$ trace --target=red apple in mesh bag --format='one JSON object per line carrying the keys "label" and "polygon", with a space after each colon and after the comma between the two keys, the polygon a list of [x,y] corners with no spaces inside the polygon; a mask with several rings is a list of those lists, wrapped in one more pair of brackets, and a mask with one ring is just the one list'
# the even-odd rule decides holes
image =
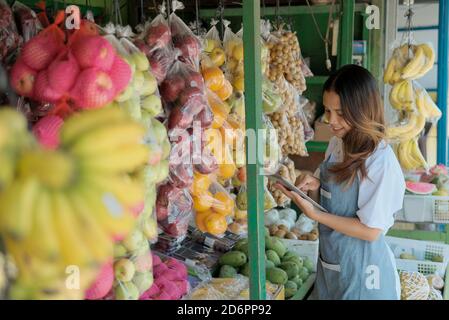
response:
{"label": "red apple in mesh bag", "polygon": [[189,112],[191,112],[194,116],[200,112],[204,106],[205,105],[205,101],[203,93],[200,89],[194,87],[190,87],[183,90],[179,96],[179,105]]}
{"label": "red apple in mesh bag", "polygon": [[191,70],[185,81],[187,86],[199,88],[202,92],[204,89],[204,80],[202,74],[198,72]]}
{"label": "red apple in mesh bag", "polygon": [[88,300],[95,300],[104,298],[110,291],[113,287],[114,275],[113,265],[112,262],[107,262],[109,263],[104,264],[101,269],[99,274],[94,282],[86,292],[84,297]]}
{"label": "red apple in mesh bag", "polygon": [[32,131],[34,135],[37,139],[41,145],[48,149],[52,150],[56,149],[59,145],[60,140],[59,133],[60,135],[60,130],[64,122],[63,119],[58,116],[54,115],[47,115],[39,120],[33,127]]}
{"label": "red apple in mesh bag", "polygon": [[11,86],[15,91],[17,93],[22,96],[29,97],[33,97],[34,92],[34,88],[37,75],[36,71],[26,65],[22,59],[19,59],[14,65],[11,70],[10,75],[10,80]]}
{"label": "red apple in mesh bag", "polygon": [[175,186],[182,189],[183,188],[187,188],[191,186],[193,182],[193,167],[191,163],[182,163],[182,164],[175,166],[170,166],[170,179]]}
{"label": "red apple in mesh bag", "polygon": [[187,36],[174,37],[174,44],[175,48],[181,49],[183,61],[186,62],[191,62],[196,60],[194,59],[198,59],[201,51],[201,48],[199,40],[194,36],[192,35],[185,35]]}
{"label": "red apple in mesh bag", "polygon": [[47,68],[52,61],[56,55],[62,48],[62,43],[56,40],[57,39],[49,34],[43,34],[35,37],[26,43],[21,52],[21,57],[26,65],[35,70],[39,71]]}
{"label": "red apple in mesh bag", "polygon": [[109,73],[115,88],[116,92],[119,93],[123,92],[128,86],[131,80],[132,76],[132,72],[131,68],[126,61],[117,55],[116,55],[113,62],[112,67]]}
{"label": "red apple in mesh bag", "polygon": [[163,48],[168,45],[171,39],[171,31],[168,25],[164,23],[159,23],[161,24],[156,24],[149,27],[146,38],[145,39],[147,43],[151,50]]}
{"label": "red apple in mesh bag", "polygon": [[185,81],[181,76],[175,75],[164,80],[160,87],[160,92],[163,99],[167,102],[173,102],[177,100],[180,94],[185,87]]}
{"label": "red apple in mesh bag", "polygon": [[170,130],[179,129],[181,130],[189,128],[192,124],[194,115],[191,113],[187,112],[183,112],[181,107],[177,106],[178,107],[173,108],[169,116],[168,129]]}
{"label": "red apple in mesh bag", "polygon": [[216,159],[208,149],[204,149],[200,160],[198,164],[195,164],[195,170],[202,174],[210,174],[214,172],[218,169],[218,164]]}
{"label": "red apple in mesh bag", "polygon": [[158,81],[159,85],[166,78],[168,71],[171,66],[173,62],[174,58],[170,51],[166,48],[162,48],[164,49],[155,50],[151,55],[149,59],[151,67],[152,72]]}
{"label": "red apple in mesh bag", "polygon": [[214,119],[214,115],[209,106],[207,104],[199,114],[195,116],[194,121],[195,122],[196,121],[200,122],[203,131],[204,130],[208,128],[212,125]]}
{"label": "red apple in mesh bag", "polygon": [[80,68],[73,54],[68,51],[64,51],[59,54],[53,62],[49,65],[48,70],[48,80],[51,87],[57,92],[63,94],[69,91],[73,86],[80,71]]}
{"label": "red apple in mesh bag", "polygon": [[104,71],[110,71],[116,55],[115,50],[111,44],[107,40],[100,36],[86,36],[84,37],[80,37],[77,41],[73,43],[71,48],[74,55],[82,69],[90,68],[94,67]]}
{"label": "red apple in mesh bag", "polygon": [[77,106],[82,109],[88,109],[102,107],[108,104],[113,100],[117,93],[111,78],[107,73],[96,68],[89,68],[82,71],[78,78],[76,84],[71,93],[73,99],[74,99]]}
{"label": "red apple in mesh bag", "polygon": [[34,91],[34,98],[39,101],[53,103],[55,103],[63,97],[63,93],[55,91],[50,85],[48,77],[48,70],[43,70],[39,72],[39,73],[36,79]]}
{"label": "red apple in mesh bag", "polygon": [[183,296],[188,293],[188,290],[189,284],[187,280],[175,280],[173,283],[177,286],[181,294],[181,296]]}

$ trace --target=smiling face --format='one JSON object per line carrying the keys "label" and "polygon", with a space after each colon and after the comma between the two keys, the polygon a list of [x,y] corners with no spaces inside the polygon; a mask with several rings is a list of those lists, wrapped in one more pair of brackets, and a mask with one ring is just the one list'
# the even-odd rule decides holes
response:
{"label": "smiling face", "polygon": [[343,112],[341,108],[340,97],[333,91],[325,91],[323,97],[323,104],[325,109],[325,113],[330,125],[332,133],[339,138],[342,138],[351,130],[351,126],[347,123],[343,117]]}

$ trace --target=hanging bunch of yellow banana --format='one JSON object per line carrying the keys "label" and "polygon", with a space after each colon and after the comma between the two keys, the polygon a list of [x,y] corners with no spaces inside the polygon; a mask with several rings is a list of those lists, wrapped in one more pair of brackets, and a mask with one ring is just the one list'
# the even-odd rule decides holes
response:
{"label": "hanging bunch of yellow banana", "polygon": [[425,127],[426,122],[436,122],[441,116],[441,112],[431,98],[425,89],[420,86],[415,80],[421,78],[432,69],[435,61],[435,54],[433,48],[427,44],[411,45],[405,44],[393,50],[393,55],[389,61],[384,74],[384,82],[390,84],[392,88],[389,95],[389,100],[392,107],[400,113],[400,121],[387,129],[387,135],[390,140],[395,143],[394,149],[398,159],[403,169],[408,170],[412,170],[428,167],[427,162],[421,152],[418,145],[418,139]]}
{"label": "hanging bunch of yellow banana", "polygon": [[435,59],[435,54],[433,48],[427,44],[413,45],[405,44],[393,50],[393,54],[388,63],[384,75],[384,83],[394,85],[402,80],[415,80],[421,78],[434,67]]}
{"label": "hanging bunch of yellow banana", "polygon": [[113,245],[116,237],[127,235],[135,225],[135,218],[130,208],[143,201],[144,193],[143,181],[129,179],[129,174],[138,170],[148,162],[149,154],[148,149],[143,143],[146,128],[134,121],[119,108],[104,108],[80,113],[67,120],[61,131],[61,147],[56,150],[45,150],[35,143],[30,143],[14,148],[17,136],[27,137],[24,141],[34,140],[27,130],[25,119],[17,112],[8,109],[0,110],[0,157],[11,154],[11,150],[17,150],[11,162],[12,174],[3,174],[1,181],[4,187],[0,189],[0,236],[7,252],[13,258],[18,270],[18,276],[10,293],[11,299],[83,299],[85,291],[98,272],[98,268],[113,257]]}

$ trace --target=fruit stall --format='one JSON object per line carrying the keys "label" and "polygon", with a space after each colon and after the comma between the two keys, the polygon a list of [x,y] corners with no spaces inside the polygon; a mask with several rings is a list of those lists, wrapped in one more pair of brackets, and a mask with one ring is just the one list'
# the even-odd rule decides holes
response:
{"label": "fruit stall", "polygon": [[[294,185],[299,174],[314,171],[322,160],[330,138],[329,122],[323,114],[322,89],[329,75],[346,64],[357,64],[369,69],[379,80],[389,114],[387,134],[408,182],[403,209],[395,215],[397,223],[386,239],[396,258],[404,300],[449,300],[448,268],[449,256],[449,182],[447,147],[441,146],[446,130],[447,66],[438,67],[438,103],[420,80],[434,68],[435,60],[448,61],[449,3],[440,0],[440,42],[438,55],[433,44],[415,40],[411,21],[418,8],[408,4],[409,27],[391,49],[384,30],[369,27],[370,7],[374,4],[382,15],[389,15],[387,1],[309,1],[253,0],[238,4],[222,0],[161,1],[135,0],[18,1],[0,0],[0,119],[0,299],[159,300],[307,300],[314,286],[319,258],[319,225],[300,211],[266,176],[277,174]],[[420,140],[428,126],[438,127],[438,163],[431,163],[421,148]]]}

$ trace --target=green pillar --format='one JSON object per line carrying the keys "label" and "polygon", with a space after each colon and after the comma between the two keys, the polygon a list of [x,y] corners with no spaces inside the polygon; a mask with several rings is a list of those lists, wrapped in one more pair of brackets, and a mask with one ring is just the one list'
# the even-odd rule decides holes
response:
{"label": "green pillar", "polygon": [[346,0],[342,2],[342,13],[340,33],[340,54],[338,58],[338,66],[339,68],[347,64],[351,64],[352,63],[354,31],[354,16],[355,0]]}
{"label": "green pillar", "polygon": [[256,163],[250,163],[249,160],[254,153],[259,154],[258,129],[262,127],[262,98],[261,81],[262,83],[261,64],[260,31],[260,0],[243,1],[243,17],[244,33],[243,37],[244,45],[245,62],[244,66],[245,78],[245,101],[246,123],[246,130],[255,130],[256,136],[256,145],[252,146],[246,145],[247,173],[248,232],[249,248],[250,277],[250,300],[266,300],[265,275],[265,255],[264,204],[264,193],[263,176],[259,175],[261,166],[258,157]]}

